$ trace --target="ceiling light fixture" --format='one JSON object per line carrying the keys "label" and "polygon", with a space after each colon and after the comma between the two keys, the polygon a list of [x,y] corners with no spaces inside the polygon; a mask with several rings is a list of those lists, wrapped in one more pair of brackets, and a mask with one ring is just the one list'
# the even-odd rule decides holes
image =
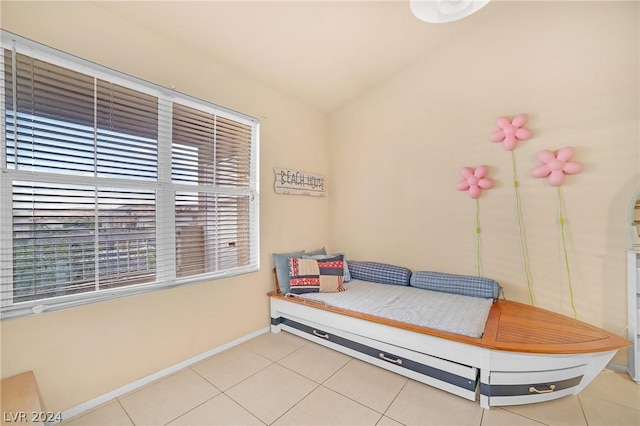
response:
{"label": "ceiling light fixture", "polygon": [[491,0],[410,0],[410,8],[413,14],[420,20],[431,23],[445,23],[450,22],[464,18],[476,12],[485,6]]}

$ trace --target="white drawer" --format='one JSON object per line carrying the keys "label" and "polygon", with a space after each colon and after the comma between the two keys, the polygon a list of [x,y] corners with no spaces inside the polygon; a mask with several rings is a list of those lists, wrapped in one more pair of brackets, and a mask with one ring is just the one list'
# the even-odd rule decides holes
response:
{"label": "white drawer", "polygon": [[535,402],[540,402],[554,399],[571,394],[575,387],[579,385],[586,370],[586,365],[580,365],[574,367],[543,371],[528,371],[516,372],[490,371],[489,384],[481,384],[481,393],[489,397],[489,405],[504,405],[525,404]]}
{"label": "white drawer", "polygon": [[323,325],[316,324],[311,321],[294,317],[279,318],[281,329],[283,329],[328,347],[332,348],[386,369],[458,395],[475,401],[478,383],[478,368],[453,362],[426,354],[390,344]]}

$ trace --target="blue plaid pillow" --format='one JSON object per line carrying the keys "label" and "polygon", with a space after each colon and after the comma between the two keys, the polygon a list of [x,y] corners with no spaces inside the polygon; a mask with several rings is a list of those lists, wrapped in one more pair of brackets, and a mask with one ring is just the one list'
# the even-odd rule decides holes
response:
{"label": "blue plaid pillow", "polygon": [[429,271],[417,271],[411,276],[410,285],[414,287],[430,290],[483,298],[497,299],[500,294],[501,288],[496,281],[488,278],[474,276],[460,275]]}
{"label": "blue plaid pillow", "polygon": [[408,286],[410,281],[411,272],[408,268],[392,265],[367,261],[347,261],[350,274],[352,279],[367,281],[385,284],[399,285]]}

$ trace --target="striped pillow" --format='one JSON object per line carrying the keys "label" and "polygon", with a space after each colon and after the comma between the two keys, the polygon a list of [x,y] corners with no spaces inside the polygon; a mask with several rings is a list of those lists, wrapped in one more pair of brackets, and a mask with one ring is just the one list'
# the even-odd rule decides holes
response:
{"label": "striped pillow", "polygon": [[321,259],[299,258],[289,258],[289,265],[290,293],[295,294],[326,292],[334,292],[347,291],[343,284],[343,278],[344,262],[342,254],[337,256]]}
{"label": "striped pillow", "polygon": [[411,276],[410,285],[414,287],[430,290],[490,299],[496,299],[500,296],[501,287],[495,280],[483,277],[451,274],[431,271],[417,271]]}
{"label": "striped pillow", "polygon": [[386,284],[399,285],[408,286],[411,276],[411,270],[404,267],[380,263],[368,261],[348,261],[348,265],[351,278],[360,280]]}

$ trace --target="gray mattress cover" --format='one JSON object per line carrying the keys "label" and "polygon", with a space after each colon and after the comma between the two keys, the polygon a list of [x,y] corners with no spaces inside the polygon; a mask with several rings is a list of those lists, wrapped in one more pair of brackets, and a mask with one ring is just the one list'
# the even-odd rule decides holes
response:
{"label": "gray mattress cover", "polygon": [[336,293],[309,293],[295,296],[313,300],[321,301],[331,306],[399,321],[472,337],[482,337],[488,315],[492,304],[493,300],[421,289],[408,286],[401,286],[375,283],[357,280],[352,280],[344,284],[348,291]]}

